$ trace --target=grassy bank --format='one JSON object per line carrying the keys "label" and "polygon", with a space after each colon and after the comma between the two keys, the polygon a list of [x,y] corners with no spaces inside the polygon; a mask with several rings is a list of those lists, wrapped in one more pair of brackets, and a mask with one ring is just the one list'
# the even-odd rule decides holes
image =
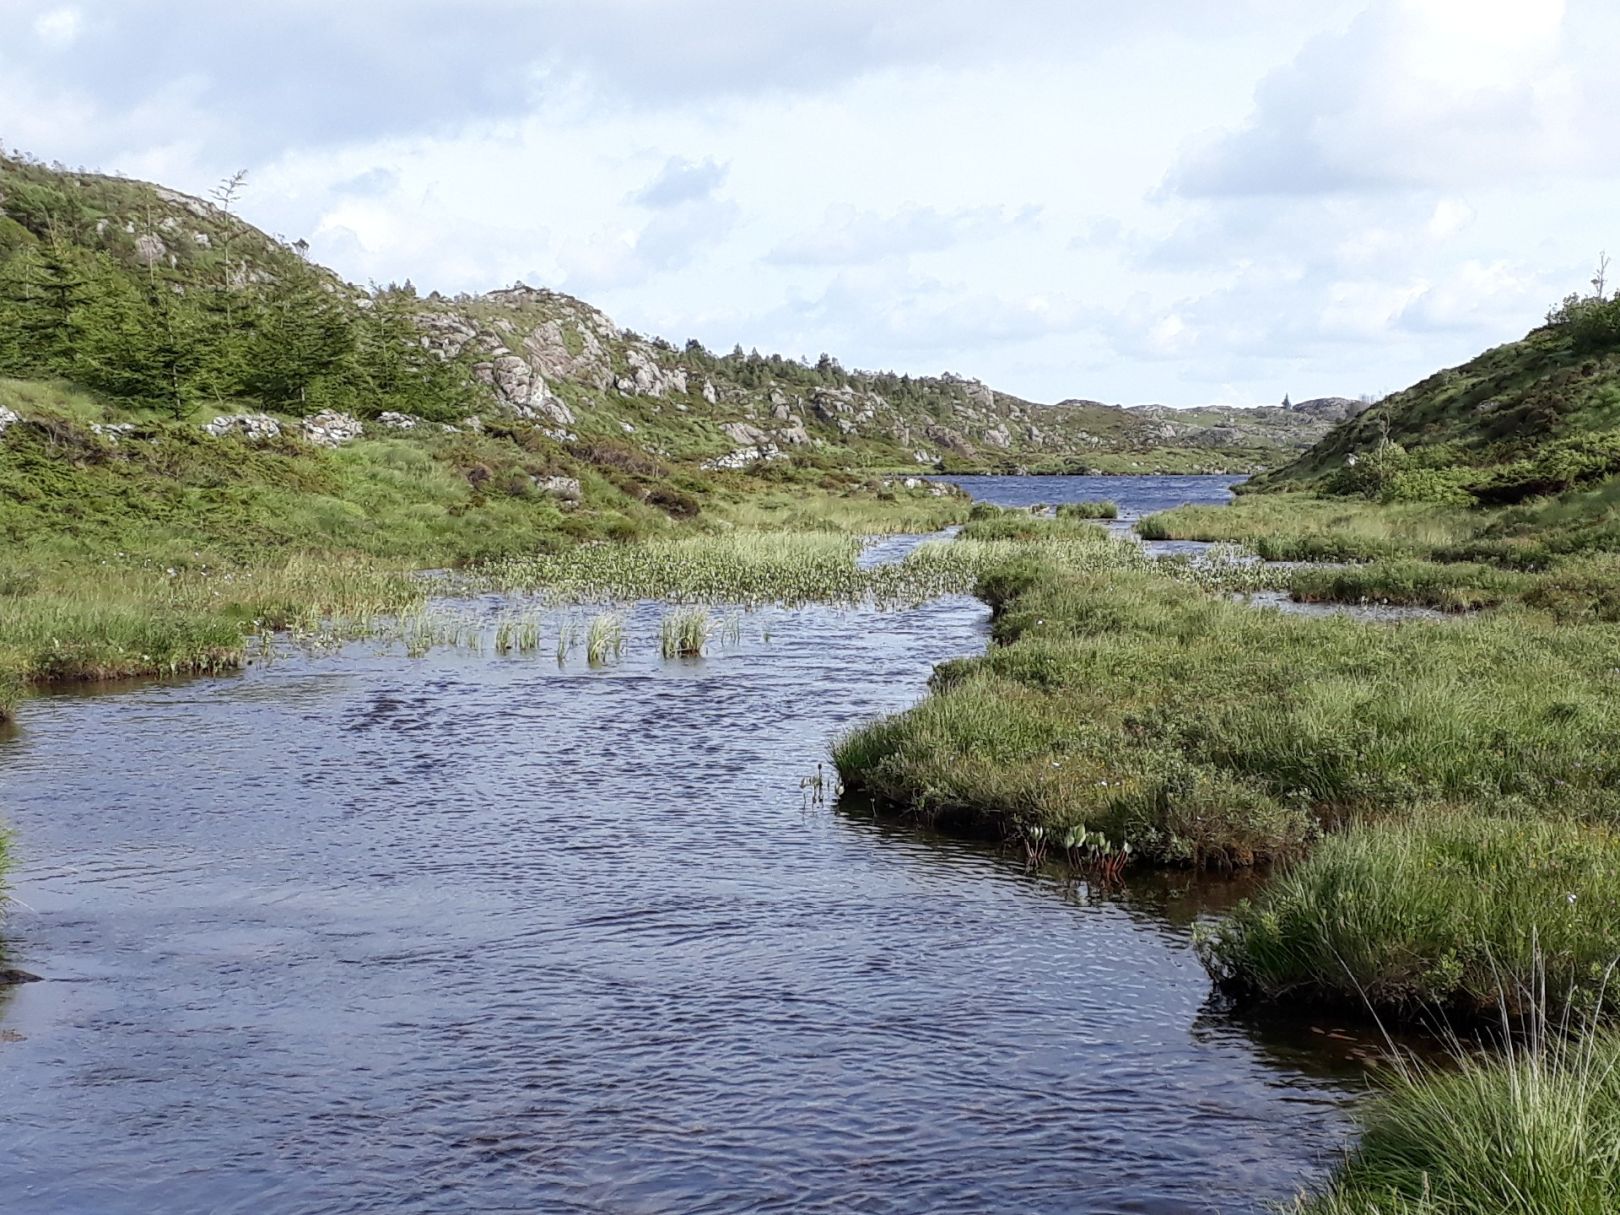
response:
{"label": "grassy bank", "polygon": [[995,645],[987,655],[940,667],[931,696],[912,711],[856,731],[840,742],[835,756],[846,783],[932,818],[1010,836],[1085,827],[1131,843],[1138,855],[1169,862],[1236,863],[1296,855],[1319,830],[1347,821],[1376,821],[1434,803],[1489,806],[1511,816],[1616,820],[1620,805],[1609,741],[1618,722],[1612,694],[1615,635],[1606,625],[1573,626],[1527,610],[1467,621],[1412,622],[1396,627],[1256,612],[1196,585],[1141,568],[1078,572],[1027,560],[986,572],[979,590],[996,610]]}
{"label": "grassy bank", "polygon": [[1620,948],[1620,926],[1613,913],[1620,894],[1620,841],[1610,829],[1562,819],[1509,818],[1452,812],[1362,826],[1323,839],[1306,860],[1289,868],[1203,940],[1201,950],[1211,971],[1230,987],[1271,1000],[1362,1003],[1400,1013],[1442,1013],[1471,1019],[1504,1006],[1515,1017],[1540,1010],[1544,999],[1558,1016],[1570,1005],[1587,1014],[1599,1004]]}
{"label": "grassy bank", "polygon": [[1402,1068],[1361,1118],[1361,1140],[1320,1193],[1300,1199],[1295,1215],[1606,1215],[1620,1208],[1620,1036],[1607,1032],[1576,1039],[1542,1035],[1488,1059],[1462,1055],[1449,1069]]}
{"label": "grassy bank", "polygon": [[[687,572],[688,584],[723,566],[738,586],[760,572],[741,536],[758,536],[764,529],[817,530],[844,577],[854,569],[852,534],[939,528],[967,516],[962,497],[847,474],[809,461],[777,461],[752,473],[707,471],[665,461],[606,438],[565,442],[527,422],[490,423],[482,431],[423,426],[406,433],[378,432],[334,450],[304,442],[290,418],[281,436],[258,442],[208,437],[193,423],[133,414],[127,433],[97,433],[92,418],[108,416],[102,404],[68,387],[11,382],[0,393],[27,414],[0,435],[0,631],[0,719],[9,714],[28,687],[56,682],[215,671],[239,664],[252,634],[280,630],[362,633],[376,620],[418,610],[426,588],[412,573],[419,568],[500,569],[503,585],[516,586],[521,563],[543,574],[547,555],[593,553],[587,562],[624,564],[623,551],[691,539],[710,543],[710,556]],[[814,538],[785,545],[772,567],[814,574],[803,560]],[[680,565],[698,549],[660,550]]]}

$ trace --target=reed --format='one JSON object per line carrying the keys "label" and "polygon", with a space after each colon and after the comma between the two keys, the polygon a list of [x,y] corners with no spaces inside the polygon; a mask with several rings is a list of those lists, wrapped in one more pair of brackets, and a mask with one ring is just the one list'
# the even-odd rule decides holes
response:
{"label": "reed", "polygon": [[589,625],[586,641],[587,660],[592,665],[601,665],[622,655],[625,642],[625,632],[622,618],[614,613],[602,613],[593,617]]}
{"label": "reed", "polygon": [[701,657],[713,634],[714,625],[708,610],[702,607],[684,607],[667,614],[661,622],[660,636],[662,654],[666,659],[682,657]]}

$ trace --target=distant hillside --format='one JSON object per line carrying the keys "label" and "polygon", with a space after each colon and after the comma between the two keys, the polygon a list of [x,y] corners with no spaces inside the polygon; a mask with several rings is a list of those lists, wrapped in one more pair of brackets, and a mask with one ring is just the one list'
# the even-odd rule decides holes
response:
{"label": "distant hillside", "polygon": [[529,418],[562,444],[608,439],[665,458],[734,468],[803,454],[839,466],[1058,471],[1251,471],[1274,464],[1314,437],[1315,417],[1302,410],[1281,421],[1276,410],[1158,414],[1089,403],[1035,404],[958,375],[923,377],[848,370],[829,354],[812,363],[737,349],[725,354],[633,334],[588,304],[558,292],[520,285],[475,296],[420,295],[409,283],[365,290],[306,260],[307,247],[267,235],[239,218],[235,197],[208,202],[151,184],[0,155],[0,377],[70,380],[116,405],[205,421],[216,415],[255,410],[295,417],[335,410],[365,421],[394,413],[450,425],[474,415]]}
{"label": "distant hillside", "polygon": [[1459,367],[1444,370],[1341,423],[1297,459],[1252,482],[1253,489],[1308,488],[1394,500],[1430,500],[1503,504],[1564,492],[1620,473],[1620,299],[1572,297],[1550,315],[1548,324],[1521,340],[1492,349]]}

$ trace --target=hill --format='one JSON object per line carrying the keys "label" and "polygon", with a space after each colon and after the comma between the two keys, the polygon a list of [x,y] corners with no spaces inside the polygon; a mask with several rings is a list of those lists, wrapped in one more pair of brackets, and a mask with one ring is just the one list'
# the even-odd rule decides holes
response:
{"label": "hill", "polygon": [[1306,489],[1394,501],[1430,501],[1460,504],[1507,505],[1594,485],[1620,472],[1620,299],[1601,295],[1570,298],[1549,314],[1547,323],[1520,340],[1492,349],[1461,366],[1444,370],[1337,425],[1304,454],[1252,482],[1253,490]]}
{"label": "hill", "polygon": [[473,416],[531,420],[564,445],[611,439],[660,458],[733,469],[800,456],[848,468],[1068,471],[1249,471],[1275,464],[1319,435],[1314,418],[1300,411],[1283,424],[1268,411],[1166,416],[1086,402],[1036,404],[953,374],[922,377],[850,370],[825,353],[815,363],[736,349],[719,355],[690,340],[680,347],[621,328],[595,307],[562,293],[520,284],[480,295],[420,295],[410,283],[360,289],[307,259],[307,246],[270,236],[239,218],[236,189],[222,187],[213,203],[146,182],[52,166],[14,155],[0,157],[0,374],[22,380],[61,379],[86,388],[108,407],[102,424],[118,424],[144,412],[205,425],[217,415],[261,411],[293,420],[336,410],[364,426],[390,414],[454,426]]}

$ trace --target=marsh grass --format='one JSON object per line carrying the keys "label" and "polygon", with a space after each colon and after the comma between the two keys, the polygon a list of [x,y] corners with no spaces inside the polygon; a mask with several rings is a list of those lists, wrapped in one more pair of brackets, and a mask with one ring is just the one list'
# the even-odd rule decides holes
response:
{"label": "marsh grass", "polygon": [[592,665],[602,665],[621,656],[625,645],[625,630],[622,618],[617,613],[602,613],[593,617],[589,625],[586,640],[587,661]]}
{"label": "marsh grass", "polygon": [[1061,519],[1110,520],[1119,518],[1119,508],[1117,504],[1107,499],[1097,501],[1061,503],[1056,509],[1056,516]]}
{"label": "marsh grass", "polygon": [[665,615],[660,624],[661,653],[665,659],[701,657],[714,633],[714,624],[707,607],[683,607]]}
{"label": "marsh grass", "polygon": [[1620,1208],[1620,1034],[1588,1023],[1532,1023],[1528,1034],[1509,1023],[1499,1053],[1484,1055],[1458,1047],[1448,1065],[1401,1062],[1386,1076],[1382,1092],[1360,1113],[1361,1139],[1318,1192],[1298,1199],[1293,1215],[1609,1215]]}
{"label": "marsh grass", "polygon": [[1321,830],[1347,820],[1387,818],[1436,802],[1487,807],[1509,817],[1578,817],[1597,822],[1620,822],[1620,765],[1610,744],[1620,723],[1614,690],[1613,635],[1604,626],[1562,626],[1546,615],[1515,610],[1477,619],[1378,625],[1351,620],[1277,616],[1224,600],[1192,579],[1170,580],[1149,569],[1060,569],[1035,561],[1012,561],[988,572],[978,587],[995,615],[990,653],[939,667],[932,696],[905,714],[859,729],[840,741],[835,755],[846,784],[932,817],[1010,835],[1029,822],[1060,831],[1081,824],[1127,842],[1147,860],[1224,864],[1295,855]]}
{"label": "marsh grass", "polygon": [[1383,505],[1344,499],[1323,499],[1300,494],[1243,495],[1232,506],[1186,506],[1146,517],[1136,524],[1138,534],[1151,540],[1192,540],[1240,544],[1265,559],[1275,561],[1358,561],[1421,556],[1468,541],[1490,521],[1484,512],[1429,505]]}
{"label": "marsh grass", "polygon": [[1305,860],[1276,877],[1258,898],[1243,905],[1200,941],[1201,956],[1216,979],[1239,994],[1266,1000],[1315,1000],[1413,1013],[1435,1010],[1474,1019],[1501,1006],[1515,1017],[1534,1010],[1550,991],[1555,1014],[1591,1012],[1601,1001],[1610,969],[1620,955],[1620,840],[1608,829],[1575,821],[1526,819],[1435,812],[1411,820],[1357,826],[1324,839]]}

